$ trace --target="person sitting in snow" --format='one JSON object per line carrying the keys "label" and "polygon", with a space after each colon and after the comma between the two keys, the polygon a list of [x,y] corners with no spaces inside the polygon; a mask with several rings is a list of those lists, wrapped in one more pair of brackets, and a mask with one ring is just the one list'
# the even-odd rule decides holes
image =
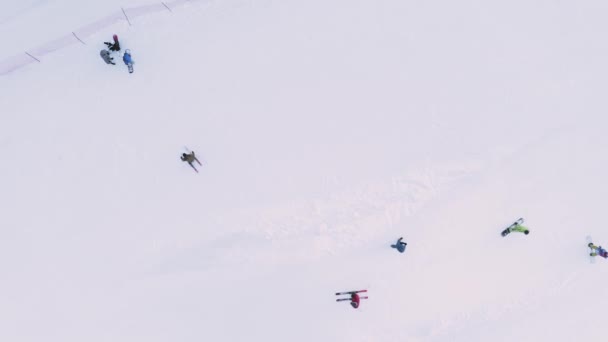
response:
{"label": "person sitting in snow", "polygon": [[400,237],[394,245],[391,245],[392,248],[396,248],[400,253],[404,253],[405,249],[406,249],[407,243],[403,242],[402,241],[403,237]]}
{"label": "person sitting in snow", "polygon": [[608,258],[608,251],[607,251],[600,246],[599,247],[594,245],[592,244],[594,243],[589,243],[589,245],[588,245],[591,249],[592,251],[590,255],[592,256],[596,256],[598,255],[605,258]]}
{"label": "person sitting in snow", "polygon": [[104,49],[100,51],[100,55],[102,58],[106,63],[106,64],[110,64],[115,65],[115,62],[113,61],[113,57],[111,57],[110,52],[107,50]]}
{"label": "person sitting in snow", "polygon": [[104,44],[106,44],[110,51],[114,51],[116,52],[121,50],[117,35],[115,33],[113,36],[113,43],[109,42],[104,42]]}

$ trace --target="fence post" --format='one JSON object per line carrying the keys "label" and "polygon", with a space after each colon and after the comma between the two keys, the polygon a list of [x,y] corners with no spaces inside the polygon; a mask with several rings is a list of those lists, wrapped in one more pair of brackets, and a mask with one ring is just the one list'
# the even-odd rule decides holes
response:
{"label": "fence post", "polygon": [[163,2],[160,3],[165,7],[171,12],[173,11],[169,8],[170,7]]}
{"label": "fence post", "polygon": [[26,51],[25,54],[26,54],[30,57],[39,62],[41,62],[40,60],[30,54]]}
{"label": "fence post", "polygon": [[86,45],[86,43],[79,38],[75,33],[76,32],[72,32],[75,38],[83,44]]}
{"label": "fence post", "polygon": [[124,9],[124,8],[121,7],[121,9],[130,27],[131,26],[132,26],[128,17],[126,14],[126,13]]}

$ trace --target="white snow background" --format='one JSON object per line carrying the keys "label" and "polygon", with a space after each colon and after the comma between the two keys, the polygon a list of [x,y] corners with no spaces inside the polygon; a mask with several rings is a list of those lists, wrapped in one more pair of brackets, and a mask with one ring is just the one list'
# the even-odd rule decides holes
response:
{"label": "white snow background", "polygon": [[[172,12],[154,14],[108,28],[83,45],[73,45],[0,78],[0,341],[164,341],[566,341],[601,340],[607,337],[608,259],[590,264],[584,237],[591,234],[597,244],[608,245],[606,222],[608,158],[607,152],[608,2],[590,1],[218,0],[194,2]],[[19,1],[6,2],[0,21],[2,56],[18,53],[127,5],[141,5],[143,1]],[[108,67],[98,53],[115,32],[136,61],[134,75],[120,62]],[[356,311],[345,302],[336,303],[334,292],[367,288],[369,297]],[[196,151],[203,164],[198,175],[178,158],[186,146]],[[501,237],[499,232],[520,216],[532,232]],[[409,243],[404,255],[389,247],[401,235]]]}

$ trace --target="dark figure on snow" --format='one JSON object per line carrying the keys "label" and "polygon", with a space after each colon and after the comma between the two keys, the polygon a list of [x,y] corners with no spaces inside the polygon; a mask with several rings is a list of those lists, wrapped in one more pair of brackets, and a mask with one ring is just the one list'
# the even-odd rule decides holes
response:
{"label": "dark figure on snow", "polygon": [[198,171],[194,165],[193,164],[195,161],[200,165],[202,166],[201,162],[196,158],[195,153],[193,150],[192,152],[188,153],[183,153],[181,157],[181,160],[188,163],[197,173]]}
{"label": "dark figure on snow", "polygon": [[104,42],[104,44],[106,44],[110,51],[119,51],[121,50],[117,35],[115,33],[113,36],[113,43],[109,42]]}
{"label": "dark figure on snow", "polygon": [[403,237],[400,237],[394,245],[391,245],[392,248],[396,248],[400,253],[403,253],[405,251],[407,244],[408,243],[402,242]]}
{"label": "dark figure on snow", "polygon": [[360,303],[360,296],[356,293],[352,293],[351,296],[351,303],[350,303],[352,307],[356,309],[359,307]]}
{"label": "dark figure on snow", "polygon": [[104,49],[100,51],[100,55],[105,62],[106,64],[110,64],[115,65],[115,63],[113,60],[113,56],[112,58],[109,51]]}
{"label": "dark figure on snow", "polygon": [[605,258],[608,258],[608,251],[607,251],[600,246],[599,247],[594,245],[593,243],[589,243],[588,245],[591,249],[592,251],[590,255],[592,256],[596,256],[598,255]]}

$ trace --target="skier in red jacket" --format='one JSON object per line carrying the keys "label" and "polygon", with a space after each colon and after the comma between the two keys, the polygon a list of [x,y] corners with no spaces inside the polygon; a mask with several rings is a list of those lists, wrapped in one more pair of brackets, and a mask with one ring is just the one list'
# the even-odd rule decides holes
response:
{"label": "skier in red jacket", "polygon": [[351,303],[350,303],[352,307],[356,309],[359,307],[360,301],[360,296],[356,293],[352,293],[351,296]]}
{"label": "skier in red jacket", "polygon": [[347,301],[350,300],[350,303],[353,308],[357,309],[359,307],[361,299],[368,299],[367,295],[362,297],[358,294],[361,293],[366,293],[368,289],[362,289],[364,290],[339,292],[335,293],[338,296],[345,295],[349,295],[350,297],[336,299],[337,302]]}

